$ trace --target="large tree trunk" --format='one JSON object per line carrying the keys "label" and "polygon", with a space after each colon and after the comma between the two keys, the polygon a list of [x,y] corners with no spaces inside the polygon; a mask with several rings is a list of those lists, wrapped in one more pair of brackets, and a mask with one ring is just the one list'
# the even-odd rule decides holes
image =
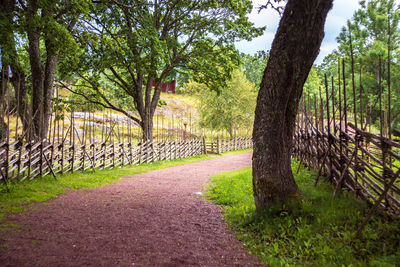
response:
{"label": "large tree trunk", "polygon": [[260,211],[274,203],[283,203],[298,192],[298,188],[292,173],[290,160],[295,120],[304,83],[315,59],[319,52],[320,45],[324,35],[324,26],[327,14],[331,7],[333,0],[307,0],[301,1],[289,0],[287,4],[271,49],[268,63],[264,73],[257,101],[255,116],[253,136],[254,145],[253,162],[253,185],[256,210]]}
{"label": "large tree trunk", "polygon": [[4,120],[5,116],[7,115],[6,112],[6,106],[7,108],[6,99],[6,93],[8,89],[8,85],[7,82],[9,74],[8,67],[8,63],[7,65],[4,61],[4,57],[2,57],[1,81],[0,94],[0,143],[5,140],[6,140],[9,133],[9,129],[7,124]]}
{"label": "large tree trunk", "polygon": [[[0,15],[3,19],[3,24],[0,30],[0,39],[6,42],[1,43],[2,59],[3,64],[10,66],[12,74],[10,80],[13,86],[15,97],[17,104],[17,113],[22,122],[25,136],[29,141],[31,136],[28,131],[28,127],[31,123],[31,119],[29,111],[25,74],[20,64],[18,57],[14,33],[11,29],[13,28],[13,17],[8,15],[15,11],[14,10],[16,5],[16,0],[0,0]],[[0,94],[0,106],[4,104]]]}
{"label": "large tree trunk", "polygon": [[[58,54],[56,45],[54,44],[54,40],[52,36],[47,36],[46,33],[44,37],[46,52],[46,63],[44,71],[43,92],[43,105],[42,109],[43,115],[43,123],[41,126],[41,138],[46,138],[48,130],[49,124],[49,120],[51,119],[54,90],[53,86],[54,82],[58,59]],[[42,11],[42,19],[48,19],[53,16],[55,2],[51,2],[47,7],[45,11]]]}
{"label": "large tree trunk", "polygon": [[[35,137],[41,140],[45,139],[48,131],[49,121],[51,114],[51,110],[53,91],[53,86],[57,63],[58,58],[56,49],[52,42],[51,38],[45,39],[46,57],[45,67],[43,66],[41,57],[42,57],[40,48],[41,30],[37,24],[36,26],[34,19],[37,14],[39,9],[37,0],[30,0],[28,7],[28,22],[27,33],[29,44],[29,50],[28,48],[32,77],[32,96],[31,101],[32,109],[33,129]],[[51,13],[51,7],[48,7],[48,11],[42,11],[42,19],[46,19]],[[46,38],[45,33],[43,38]]]}
{"label": "large tree trunk", "polygon": [[143,133],[143,140],[148,141],[152,141],[153,139],[153,118],[149,115],[151,114],[147,114],[146,118],[142,119],[142,125],[141,125]]}
{"label": "large tree trunk", "polygon": [[[164,81],[167,75],[165,72],[156,83],[155,87],[153,89],[152,83],[155,79],[150,75],[148,76],[147,81],[145,87],[145,91],[144,104],[142,100],[141,102],[142,96],[140,95],[135,99],[136,103],[136,107],[138,108],[139,114],[141,118],[141,127],[143,131],[143,139],[151,141],[153,140],[153,119],[158,102],[160,98],[161,89],[161,85]],[[140,90],[137,91],[140,92]]]}
{"label": "large tree trunk", "polygon": [[36,24],[34,20],[38,9],[37,2],[34,0],[28,2],[27,29],[27,33],[29,46],[28,50],[31,70],[32,76],[32,87],[31,102],[33,121],[33,131],[35,138],[42,139],[41,132],[44,119],[43,109],[44,73],[44,69],[41,61],[40,40],[40,30]]}
{"label": "large tree trunk", "polygon": [[13,34],[11,30],[12,28],[13,20],[12,22],[13,17],[9,15],[14,11],[16,0],[0,0],[0,16],[1,20],[0,31],[0,45],[1,67],[1,71],[0,100],[0,142],[6,139],[9,133],[9,129],[7,124],[5,121],[6,110],[7,104],[6,93],[8,89],[9,74],[9,69],[10,55],[9,51],[13,44],[12,38]]}
{"label": "large tree trunk", "polygon": [[28,142],[29,141],[34,139],[34,133],[32,130],[32,119],[30,115],[30,111],[28,102],[28,98],[26,89],[26,85],[25,74],[17,68],[15,66],[11,65],[13,75],[11,81],[14,88],[15,94],[17,113],[22,123],[23,132],[21,138],[25,138]]}
{"label": "large tree trunk", "polygon": [[[58,58],[56,55],[48,55],[46,63],[44,79],[43,96],[43,123],[41,126],[41,138],[46,138],[47,132],[48,134],[49,121],[51,117],[52,111],[52,99],[54,95],[54,87],[53,87],[55,76],[56,69]],[[47,50],[48,54],[51,50]]]}
{"label": "large tree trunk", "polygon": [[23,128],[25,135],[24,137],[28,140],[30,140],[33,138],[32,133],[29,128],[31,125],[31,118],[29,110],[28,98],[26,88],[26,84],[25,75],[22,71],[18,70],[15,66],[11,65],[12,75],[11,81],[14,88],[15,93],[15,97],[17,104],[17,112],[22,122]]}

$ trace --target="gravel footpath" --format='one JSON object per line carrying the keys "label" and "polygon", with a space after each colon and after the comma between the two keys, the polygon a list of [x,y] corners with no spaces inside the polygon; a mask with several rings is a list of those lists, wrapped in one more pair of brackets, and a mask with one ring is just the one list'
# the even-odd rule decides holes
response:
{"label": "gravel footpath", "polygon": [[187,266],[255,266],[258,259],[249,255],[243,246],[226,227],[219,209],[216,205],[196,196],[195,193],[201,191],[211,175],[251,165],[251,153],[244,153],[149,172],[127,177],[115,183],[100,188],[71,191],[47,202],[37,204],[25,211],[9,218],[9,222],[19,224],[22,230],[3,233],[0,239],[0,266]]}

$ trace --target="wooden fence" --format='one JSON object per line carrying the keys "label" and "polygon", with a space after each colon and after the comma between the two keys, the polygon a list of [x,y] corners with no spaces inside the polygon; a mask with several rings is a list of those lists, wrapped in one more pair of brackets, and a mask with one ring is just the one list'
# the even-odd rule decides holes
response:
{"label": "wooden fence", "polygon": [[232,151],[240,149],[245,149],[254,147],[253,146],[252,139],[248,137],[241,137],[230,139],[224,139],[217,137],[216,141],[207,142],[203,141],[206,145],[205,149],[206,153],[214,153],[219,154],[225,152]]}
{"label": "wooden fence", "polygon": [[353,130],[355,134],[350,134],[336,126],[334,127],[333,132],[318,129],[314,126],[310,125],[307,130],[303,129],[296,133],[294,139],[294,154],[304,163],[310,167],[318,169],[318,175],[315,183],[317,184],[320,176],[326,176],[335,185],[334,196],[340,188],[345,188],[352,191],[365,200],[373,205],[377,205],[383,210],[392,215],[400,215],[400,189],[398,179],[400,172],[399,166],[400,156],[396,150],[400,148],[399,140],[395,141],[366,132],[349,123],[348,126]]}
{"label": "wooden fence", "polygon": [[[319,102],[304,95],[297,121],[297,128],[294,138],[293,154],[309,167],[317,169],[318,174],[315,182],[316,186],[321,176],[325,176],[334,186],[333,197],[342,189],[351,191],[371,204],[372,208],[366,220],[377,210],[392,216],[400,216],[400,131],[391,128],[385,131],[384,122],[385,110],[382,104],[380,111],[380,126],[378,122],[379,133],[375,134],[366,130],[368,125],[372,123],[371,116],[372,112],[365,112],[371,109],[362,105],[361,100],[357,98],[356,91],[353,83],[353,101],[346,101],[346,83],[341,84],[340,79],[334,83],[332,77],[332,85],[328,87],[328,80],[325,75],[325,101],[320,95]],[[382,90],[377,96],[375,103],[381,100]],[[351,118],[349,115],[349,103],[353,106]],[[335,83],[337,89],[333,88]],[[345,72],[343,63],[343,73]]]}
{"label": "wooden fence", "polygon": [[75,143],[65,137],[51,142],[44,140],[40,142],[23,143],[17,140],[9,145],[5,142],[0,144],[0,179],[5,183],[18,180],[33,179],[37,177],[48,175],[53,175],[56,179],[56,175],[60,173],[110,168],[113,168],[157,161],[191,157],[191,156],[209,153],[220,153],[233,150],[251,148],[252,143],[250,138],[235,138],[231,140],[223,140],[219,138],[214,142],[207,142],[203,139],[182,140],[155,142],[143,141],[135,143],[127,142],[110,142],[106,140],[86,144],[81,142]]}

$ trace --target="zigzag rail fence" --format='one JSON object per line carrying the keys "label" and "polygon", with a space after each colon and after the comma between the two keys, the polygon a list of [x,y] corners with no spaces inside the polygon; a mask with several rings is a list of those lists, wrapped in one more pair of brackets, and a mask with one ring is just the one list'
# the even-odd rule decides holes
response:
{"label": "zigzag rail fence", "polygon": [[[241,149],[252,148],[251,138],[241,137],[226,139],[218,137],[213,141],[206,141],[206,138],[192,137],[186,139],[186,130],[177,136],[165,138],[155,138],[151,141],[140,140],[139,130],[134,134],[135,129],[132,125],[132,121],[126,118],[123,122],[118,123],[106,115],[101,116],[83,112],[83,128],[81,130],[82,122],[75,121],[82,113],[71,113],[68,117],[64,115],[62,120],[56,119],[59,114],[53,114],[49,132],[47,138],[41,141],[27,141],[16,134],[14,138],[8,138],[0,144],[0,181],[6,184],[10,182],[21,181],[47,175],[53,175],[55,179],[58,174],[80,171],[122,167],[128,165],[134,165],[158,161],[175,159],[210,153],[218,154],[223,152]],[[178,131],[169,129],[167,133]],[[65,117],[69,119],[68,123],[64,122]]]}
{"label": "zigzag rail fence", "polygon": [[[361,83],[361,70],[359,89],[352,83],[352,101],[348,100],[346,89],[345,64],[344,60],[338,66],[338,75],[330,81],[325,74],[325,100],[322,96],[321,88],[318,96],[313,99],[308,95],[303,95],[300,105],[296,123],[296,131],[294,137],[293,155],[310,168],[319,170],[315,182],[317,186],[320,177],[325,176],[334,186],[333,198],[340,189],[352,191],[359,197],[370,203],[372,207],[364,222],[357,231],[356,236],[360,234],[367,222],[377,210],[388,216],[400,216],[400,130],[392,129],[390,123],[385,125],[385,120],[390,121],[390,109],[384,103],[390,103],[391,94],[390,89],[390,79],[386,94],[386,100],[382,105],[382,97],[385,92],[380,80],[373,108],[362,102],[364,89]],[[379,120],[375,125],[379,124],[379,133],[375,134],[366,130],[372,126],[372,111],[379,102]],[[354,82],[354,68],[353,63],[351,68],[352,80]],[[352,117],[348,108],[352,106]]]}

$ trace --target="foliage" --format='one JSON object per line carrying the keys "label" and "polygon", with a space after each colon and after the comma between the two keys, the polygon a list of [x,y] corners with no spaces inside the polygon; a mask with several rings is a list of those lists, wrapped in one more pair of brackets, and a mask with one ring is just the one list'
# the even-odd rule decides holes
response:
{"label": "foliage", "polygon": [[[376,215],[369,223],[360,239],[351,241],[352,236],[357,228],[361,223],[369,209],[367,205],[344,191],[333,200],[332,195],[332,188],[330,184],[323,182],[314,188],[315,173],[302,168],[296,176],[302,197],[298,200],[281,205],[273,206],[256,216],[254,201],[252,195],[251,167],[240,170],[224,173],[212,177],[212,183],[208,191],[208,195],[217,205],[222,205],[227,222],[237,233],[240,240],[244,241],[251,253],[259,257],[262,262],[270,266],[394,266],[400,262],[400,219],[391,220]],[[298,162],[292,161],[293,169],[297,168]]]}
{"label": "foliage", "polygon": [[241,54],[242,65],[242,69],[248,81],[254,83],[256,91],[257,90],[258,91],[266,65],[267,65],[268,59],[267,55],[263,54],[264,53],[260,53],[258,54],[251,55],[245,54]]}
{"label": "foliage", "polygon": [[200,125],[205,128],[211,128],[217,130],[225,130],[233,137],[236,129],[240,127],[247,128],[251,128],[253,121],[256,98],[256,95],[253,84],[246,80],[245,76],[240,70],[235,70],[232,74],[232,78],[227,82],[227,86],[218,93],[195,84],[194,85],[188,84],[188,88],[194,87],[199,90],[198,94],[200,101],[198,110],[200,114]]}
{"label": "foliage", "polygon": [[199,83],[192,81],[188,81],[188,82],[184,84],[180,90],[183,94],[189,95],[193,96],[194,94],[196,96],[208,90],[207,86],[204,84]]}
{"label": "foliage", "polygon": [[[151,137],[151,120],[158,103],[162,83],[169,77],[174,76],[176,71],[191,73],[194,80],[206,84],[212,88],[218,88],[224,85],[232,70],[239,61],[238,53],[234,46],[234,42],[241,39],[249,40],[261,34],[264,28],[255,28],[245,15],[252,10],[251,1],[211,1],[207,0],[193,1],[135,1],[122,0],[124,1],[101,2],[92,8],[90,19],[81,22],[80,42],[86,49],[81,58],[79,68],[74,70],[85,82],[84,86],[86,94],[79,94],[88,100],[123,113],[141,125],[146,139]],[[127,96],[128,108],[117,100]],[[118,97],[109,97],[106,92],[110,90]],[[133,109],[137,111],[138,117],[127,111]]]}
{"label": "foliage", "polygon": [[18,1],[8,0],[3,2],[0,11],[0,45],[2,65],[6,69],[10,68],[12,73],[10,80],[14,90],[17,113],[21,119],[25,132],[32,124],[32,138],[43,138],[47,135],[48,123],[52,104],[51,99],[54,95],[53,86],[57,67],[76,65],[80,49],[73,36],[76,23],[87,13],[92,2],[88,0],[81,1],[73,0],[64,1],[34,0],[24,0]]}
{"label": "foliage", "polygon": [[[380,94],[380,89],[379,82],[381,79],[383,106],[388,107],[388,98],[389,74],[388,63],[390,63],[391,101],[392,120],[385,122],[386,126],[390,123],[400,122],[400,104],[398,95],[400,95],[400,67],[398,63],[400,59],[400,30],[399,26],[400,18],[400,6],[395,0],[375,0],[365,1],[360,1],[360,9],[356,11],[351,20],[349,20],[347,26],[343,27],[337,39],[339,45],[338,49],[326,57],[320,69],[330,76],[337,74],[338,64],[338,59],[341,58],[345,60],[346,71],[345,75],[347,82],[347,88],[352,89],[351,58],[352,52],[354,60],[355,82],[357,98],[357,112],[360,112],[360,103],[362,103],[362,112],[365,114],[370,112],[369,108],[373,107],[375,102]],[[374,110],[371,110],[373,122],[377,122],[379,118],[379,105],[376,105]],[[363,94],[361,98],[359,91],[360,86]],[[352,100],[349,105],[350,110],[353,106]]]}
{"label": "foliage", "polygon": [[321,87],[321,79],[315,67],[312,67],[309,74],[307,79],[303,87],[303,95],[305,95],[309,96],[313,99],[315,98],[319,98],[319,91]]}
{"label": "foliage", "polygon": [[[18,3],[9,2],[9,15],[2,14],[0,26],[1,32],[6,38],[2,39],[2,56],[5,61],[9,63],[14,60],[19,60],[19,56],[26,58],[26,51],[25,46],[29,46],[27,33],[32,29],[39,32],[42,43],[40,49],[41,54],[46,56],[46,51],[57,54],[60,60],[65,63],[72,64],[77,60],[75,56],[79,51],[79,47],[73,37],[73,26],[80,17],[88,12],[91,1],[72,0],[64,1],[51,1],[47,0],[43,1],[28,0],[26,1],[18,1]],[[45,46],[43,41],[51,41],[51,46]],[[18,61],[17,64],[21,64],[22,68],[27,71],[26,66],[22,66],[22,62]]]}

